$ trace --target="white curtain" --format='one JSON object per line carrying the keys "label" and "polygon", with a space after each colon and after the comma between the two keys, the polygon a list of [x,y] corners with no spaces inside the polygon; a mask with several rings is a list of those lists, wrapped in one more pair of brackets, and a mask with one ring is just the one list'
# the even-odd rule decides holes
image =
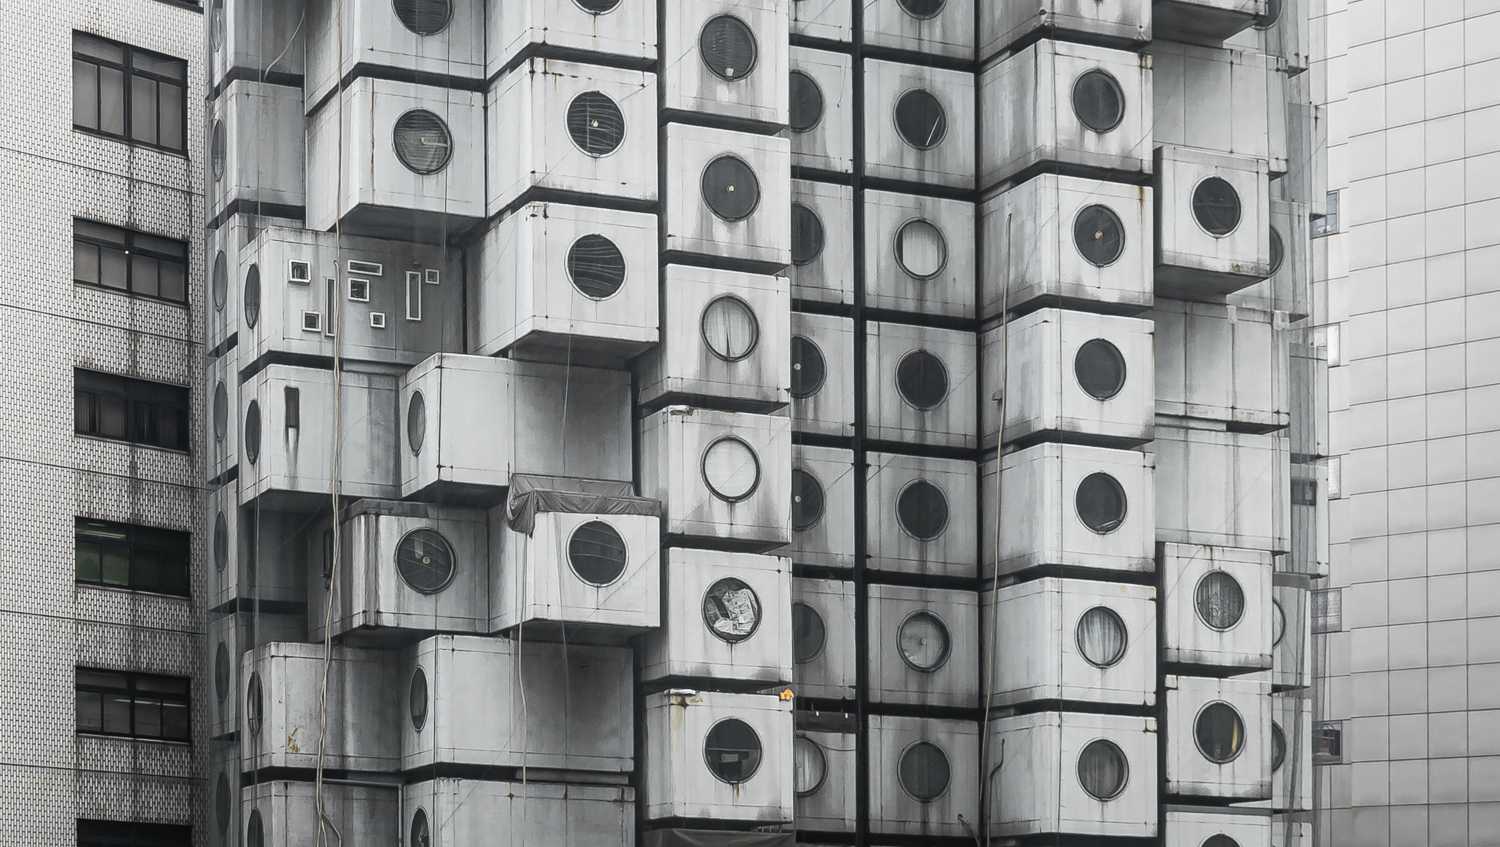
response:
{"label": "white curtain", "polygon": [[1117,662],[1124,653],[1126,645],[1126,635],[1123,624],[1115,613],[1103,607],[1096,607],[1087,611],[1080,620],[1077,627],[1077,639],[1079,647],[1086,659],[1097,666],[1107,667]]}
{"label": "white curtain", "polygon": [[946,259],[946,246],[940,231],[932,224],[923,219],[906,224],[899,232],[898,257],[902,266],[912,275],[923,278],[930,277],[938,273],[942,268]]}
{"label": "white curtain", "polygon": [[825,756],[817,744],[804,736],[797,736],[794,741],[794,790],[799,794],[808,794],[818,788],[824,779],[826,764]]}
{"label": "white curtain", "polygon": [[715,352],[727,359],[738,359],[748,354],[756,343],[757,330],[754,318],[747,307],[738,301],[727,297],[721,297],[710,304],[704,313],[702,327],[706,341]]}
{"label": "white curtain", "polygon": [[1227,629],[1237,624],[1244,612],[1244,596],[1241,588],[1236,580],[1228,574],[1221,571],[1215,571],[1210,573],[1199,582],[1196,592],[1196,604],[1199,615],[1206,624],[1217,629]]}
{"label": "white curtain", "polygon": [[1118,795],[1125,783],[1127,767],[1123,752],[1112,742],[1100,738],[1086,746],[1080,755],[1078,766],[1078,776],[1081,784],[1089,794],[1100,800],[1108,800]]}

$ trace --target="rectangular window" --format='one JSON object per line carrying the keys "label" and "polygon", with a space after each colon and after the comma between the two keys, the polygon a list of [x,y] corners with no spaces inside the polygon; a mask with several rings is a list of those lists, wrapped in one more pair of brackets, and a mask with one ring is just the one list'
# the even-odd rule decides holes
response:
{"label": "rectangular window", "polygon": [[1312,632],[1316,634],[1337,632],[1342,631],[1342,601],[1341,589],[1333,589],[1315,590],[1311,592],[1312,618]]}
{"label": "rectangular window", "polygon": [[355,278],[349,278],[349,300],[357,302],[369,302],[370,298],[369,288],[370,284],[368,280]]}
{"label": "rectangular window", "polygon": [[77,732],[82,733],[177,741],[189,741],[190,679],[128,672],[77,668],[76,675]]}
{"label": "rectangular window", "polygon": [[184,387],[75,368],[75,433],[181,451],[189,450],[189,391]]}
{"label": "rectangular window", "polygon": [[184,825],[79,819],[77,823],[78,847],[192,847],[192,827]]}
{"label": "rectangular window", "polygon": [[73,32],[73,116],[75,128],[145,146],[181,153],[185,151],[187,65],[185,61],[165,56],[78,32]]}
{"label": "rectangular window", "polygon": [[285,424],[287,430],[300,428],[300,388],[287,385],[284,389]]}
{"label": "rectangular window", "polygon": [[421,273],[414,271],[409,271],[406,275],[406,293],[407,321],[420,321],[422,317],[422,292],[423,278]]}
{"label": "rectangular window", "polygon": [[75,519],[75,568],[76,582],[181,596],[189,595],[190,549],[191,536],[186,532],[90,519],[80,517]]}
{"label": "rectangular window", "polygon": [[185,304],[188,254],[188,243],[80,219],[74,219],[74,283]]}
{"label": "rectangular window", "polygon": [[324,328],[325,335],[331,337],[336,336],[338,320],[340,312],[340,293],[339,284],[335,278],[326,278],[325,283],[325,313],[327,317]]}
{"label": "rectangular window", "polygon": [[1338,722],[1317,724],[1313,729],[1313,764],[1337,764],[1342,762],[1341,748],[1342,724]]}
{"label": "rectangular window", "polygon": [[1312,222],[1311,237],[1317,237],[1324,236],[1340,232],[1339,207],[1339,194],[1336,190],[1326,194],[1326,212],[1325,216]]}

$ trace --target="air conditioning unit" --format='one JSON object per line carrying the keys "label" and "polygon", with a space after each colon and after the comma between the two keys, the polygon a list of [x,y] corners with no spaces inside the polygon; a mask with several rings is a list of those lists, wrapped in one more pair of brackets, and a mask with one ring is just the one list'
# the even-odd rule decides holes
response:
{"label": "air conditioning unit", "polygon": [[793,299],[844,305],[852,303],[854,260],[852,227],[853,215],[853,190],[849,186],[793,179],[791,218],[792,235],[791,264],[784,270],[791,283]]}
{"label": "air conditioning unit", "polygon": [[630,650],[624,648],[536,642],[523,639],[441,635],[424,640],[404,650],[391,688],[401,708],[391,724],[399,732],[402,769],[434,768],[454,770],[464,766],[508,769],[526,767],[546,773],[590,771],[624,775],[633,768]]}
{"label": "air conditioning unit", "polygon": [[1271,231],[1270,236],[1271,275],[1266,279],[1226,297],[1229,305],[1254,309],[1265,312],[1279,311],[1288,313],[1288,321],[1302,320],[1311,313],[1311,248],[1308,210],[1305,204],[1288,202],[1273,196],[1270,202]]}
{"label": "air conditioning unit", "polygon": [[972,823],[979,820],[979,791],[973,775],[979,772],[979,733],[974,721],[890,716],[869,716],[869,760],[870,832],[886,835],[974,837],[959,816]]}
{"label": "air conditioning unit", "polygon": [[[1001,574],[1017,573],[1041,566],[1064,566],[1104,571],[1153,572],[1157,522],[1151,458],[1144,452],[1052,443],[1036,445],[1005,455],[1000,486],[1001,525],[998,558]],[[981,551],[984,579],[991,578],[997,557],[994,523],[996,459],[990,459],[981,466]]]}
{"label": "air conditioning unit", "polygon": [[1167,749],[1164,759],[1166,770],[1166,790],[1167,795],[1212,798],[1219,800],[1270,800],[1272,746],[1270,685],[1264,675],[1221,679],[1169,675],[1165,676]]}
{"label": "air conditioning unit", "polygon": [[[852,173],[854,160],[853,95],[853,61],[847,54],[794,46],[790,53],[790,107],[787,133],[791,143],[793,165],[798,168],[840,174]],[[794,4],[793,14],[797,13],[805,3]],[[823,0],[813,0],[815,5]]]}
{"label": "air conditioning unit", "polygon": [[253,0],[211,0],[204,17],[210,51],[207,72],[208,91],[217,91],[234,70],[249,70],[268,79],[292,81],[303,74],[305,45],[300,37],[301,9],[295,6],[269,7]]}
{"label": "air conditioning unit", "polygon": [[631,480],[630,389],[629,373],[486,357],[443,354],[429,358],[403,375],[399,393],[401,491],[407,497],[445,492],[490,503],[498,502],[499,490],[509,484],[512,473],[538,474],[618,481]]}
{"label": "air conditioning unit", "polygon": [[790,33],[809,38],[843,42],[850,42],[852,32],[852,0],[802,0],[790,4]]}
{"label": "air conditioning unit", "polygon": [[[997,398],[980,404],[982,447],[994,448],[998,441],[1026,443],[1050,433],[1081,441],[1132,446],[1151,440],[1154,429],[1156,406],[1153,324],[1150,320],[1044,308],[985,331],[980,340],[985,386],[984,396]],[[1002,434],[1000,420],[1002,391],[1006,420]],[[1005,367],[1007,334],[1009,355],[1008,374]]]}
{"label": "air conditioning unit", "polygon": [[219,221],[239,208],[236,203],[279,216],[295,217],[307,201],[303,168],[303,143],[304,127],[302,95],[299,89],[244,79],[232,80],[212,103],[209,133],[209,168],[205,178],[208,188],[207,215],[210,221]]}
{"label": "air conditioning unit", "polygon": [[798,444],[792,447],[792,489],[791,493],[792,539],[789,555],[796,564],[804,566],[854,568],[854,505],[855,469],[852,451]]}
{"label": "air conditioning unit", "polygon": [[799,697],[834,701],[855,699],[855,604],[853,582],[796,577],[792,584],[791,626],[793,645],[793,689]]}
{"label": "air conditioning unit", "polygon": [[1100,838],[1115,837],[1154,838],[1158,833],[1157,720],[1151,717],[1041,712],[1002,718],[989,723],[988,759],[996,765],[990,770],[988,793],[990,837],[1014,837],[1072,835]]}
{"label": "air conditioning unit", "polygon": [[1269,5],[1277,0],[1154,0],[1152,9],[1155,38],[1214,45],[1232,37],[1266,15]]}
{"label": "air conditioning unit", "polygon": [[1305,0],[1266,0],[1266,13],[1241,32],[1225,41],[1225,46],[1278,58],[1286,63],[1288,75],[1296,76],[1309,69],[1312,47],[1309,30],[1309,8]]}
{"label": "air conditioning unit", "polygon": [[1213,300],[1254,284],[1271,275],[1269,194],[1266,160],[1225,154],[1210,153],[1178,147],[1157,147],[1155,198],[1157,216],[1155,286],[1157,294],[1178,299]]}
{"label": "air conditioning unit", "polygon": [[327,0],[308,5],[307,69],[304,84],[310,110],[335,93],[341,79],[347,80],[362,71],[389,78],[429,78],[457,88],[475,85],[485,77],[485,0],[418,0],[396,3],[379,0]]}
{"label": "air conditioning unit", "polygon": [[[869,177],[972,190],[975,172],[974,75],[969,72],[867,59],[863,67],[865,82],[865,115],[862,130],[865,144],[865,174]],[[885,5],[895,9],[899,0],[878,0],[867,5],[866,30],[875,25],[869,13]],[[953,33],[972,32],[971,21]],[[950,3],[955,7],[970,3]]]}
{"label": "air conditioning unit", "polygon": [[228,342],[240,329],[243,311],[241,252],[267,227],[277,226],[298,227],[301,223],[292,219],[240,214],[227,216],[222,225],[209,230],[206,243],[205,296],[208,302],[201,310],[204,314],[204,345],[210,351],[225,349]]}
{"label": "air conditioning unit", "polygon": [[204,373],[206,378],[208,411],[211,424],[206,440],[208,444],[205,475],[207,480],[219,480],[238,464],[240,441],[240,423],[238,349],[231,348],[205,364]]}
{"label": "air conditioning unit", "polygon": [[233,312],[243,368],[270,355],[332,358],[336,345],[343,360],[410,366],[435,353],[463,349],[463,292],[462,256],[458,251],[436,246],[315,232],[299,228],[265,228],[240,254],[237,276],[242,296],[225,307]]}
{"label": "air conditioning unit", "polygon": [[242,772],[240,766],[238,741],[231,740],[211,743],[209,751],[206,792],[207,818],[211,825],[208,842],[213,847],[238,847],[241,843],[242,820],[241,809],[241,786]]}
{"label": "air conditioning unit", "polygon": [[[364,499],[344,509],[340,516],[338,573],[332,577],[333,635],[348,640],[355,638],[381,644],[394,637],[416,638],[423,632],[489,632],[489,562],[488,523],[484,512],[411,502]],[[317,600],[309,604],[307,617],[308,635],[317,642],[323,640],[326,614],[323,604],[326,577],[333,572],[334,536],[330,520],[315,525],[308,536],[308,597]]]}
{"label": "air conditioning unit", "polygon": [[672,689],[645,697],[644,714],[644,778],[642,788],[645,819],[705,819],[773,824],[791,823],[793,814],[793,727],[792,702],[775,696]]}
{"label": "air conditioning unit", "polygon": [[1289,333],[1284,314],[1217,304],[1162,300],[1151,315],[1155,320],[1157,344],[1157,411],[1162,414],[1232,423],[1239,431],[1272,431],[1289,425]]}
{"label": "air conditioning unit", "polygon": [[973,332],[913,326],[886,322],[870,322],[867,333],[867,437],[875,440],[972,449],[977,447],[975,395],[977,340]]}
{"label": "air conditioning unit", "polygon": [[551,197],[583,198],[600,197],[616,203],[653,204],[657,198],[657,93],[654,73],[589,65],[555,59],[531,58],[504,75],[486,94],[488,191],[487,210],[491,216],[505,212],[528,199]]}
{"label": "air conditioning unit", "polygon": [[[1277,59],[1251,51],[1159,41],[1151,46],[1152,70],[1156,120],[1152,127],[1153,143],[1268,160],[1272,158],[1269,110],[1285,110],[1279,87],[1283,78]],[[1270,167],[1272,173],[1285,172],[1285,150],[1281,150],[1281,168]],[[1270,98],[1271,81],[1276,84],[1278,97]]]}
{"label": "air conditioning unit", "polygon": [[1154,213],[1150,188],[1054,174],[1041,174],[989,199],[979,208],[984,262],[981,271],[980,316],[988,319],[1038,303],[1078,305],[1094,310],[1137,312],[1153,305]]}
{"label": "air conditioning unit", "polygon": [[1311,629],[1310,584],[1308,578],[1301,574],[1279,572],[1272,575],[1270,632],[1273,658],[1273,670],[1272,681],[1274,690],[1302,689],[1312,685],[1311,658],[1312,652]]}
{"label": "air conditioning unit", "polygon": [[716,545],[760,553],[787,545],[791,537],[790,489],[791,425],[787,417],[717,411],[670,405],[640,420],[641,493],[663,503],[663,534],[668,537],[689,537]]}
{"label": "air conditioning unit", "polygon": [[213,571],[208,580],[206,607],[215,610],[237,609],[241,600],[275,603],[301,604],[306,602],[305,562],[301,543],[281,547],[283,540],[294,537],[306,525],[306,515],[272,510],[241,507],[239,488],[234,480],[208,492],[203,537],[210,539]]}
{"label": "air conditioning unit", "polygon": [[755,689],[791,682],[793,629],[788,625],[791,606],[791,560],[780,557],[671,548],[664,552],[661,627],[643,637],[641,680],[651,684],[665,680],[700,681],[725,689],[752,682]]}
{"label": "air conditioning unit", "polygon": [[1067,701],[1152,707],[1156,703],[1157,591],[1150,586],[1108,583],[1048,577],[998,588],[993,606],[987,591],[981,596],[980,627],[995,636],[983,639],[994,652],[993,681],[990,696],[997,707],[1040,701]]}
{"label": "air conditioning unit", "polygon": [[863,18],[865,43],[874,47],[912,52],[970,61],[974,58],[975,40],[974,26],[975,0],[874,0],[865,4]]}
{"label": "air conditioning unit", "polygon": [[483,843],[497,847],[563,847],[577,844],[632,845],[635,831],[635,790],[627,786],[493,781],[441,777],[403,786],[400,807],[405,817],[403,834],[410,833],[410,840],[403,843],[425,847],[456,847]]}
{"label": "air conditioning unit", "polygon": [[971,248],[976,217],[974,204],[962,201],[867,190],[865,216],[866,305],[872,308],[968,319],[974,316],[976,262]]}
{"label": "air conditioning unit", "polygon": [[246,769],[289,768],[313,769],[319,765],[320,738],[324,752],[323,763],[327,769],[394,773],[400,769],[398,669],[385,651],[336,646],[328,664],[326,695],[326,733],[323,729],[324,645],[280,642],[261,645],[243,656],[240,672],[242,704],[239,731],[243,765]]}
{"label": "air conditioning unit", "polygon": [[1274,435],[1259,435],[1158,426],[1152,449],[1157,475],[1156,496],[1157,538],[1162,541],[1283,552],[1289,551],[1290,473],[1287,439]]}
{"label": "air conditioning unit", "polygon": [[542,633],[556,629],[566,642],[587,634],[619,637],[654,628],[660,623],[659,502],[634,496],[632,483],[515,475],[511,478],[507,505],[490,513],[490,543],[499,560],[490,580],[490,631],[525,627],[527,632]]}
{"label": "air conditioning unit", "polygon": [[[765,271],[778,271],[791,262],[790,190],[791,172],[790,142],[785,138],[670,123],[661,130],[666,153],[663,202],[666,262],[676,254],[697,254],[736,262]],[[691,0],[695,8],[715,6],[721,0]]]}
{"label": "air conditioning unit", "polygon": [[1285,814],[1276,814],[1271,817],[1271,834],[1270,843],[1271,847],[1307,847],[1313,843],[1313,823],[1301,815]]}
{"label": "air conditioning unit", "polygon": [[1168,847],[1259,847],[1270,844],[1271,817],[1266,814],[1235,812],[1204,811],[1166,811],[1164,844]]}
{"label": "air conditioning unit", "polygon": [[1267,669],[1272,666],[1272,555],[1261,551],[1162,543],[1158,572],[1161,588],[1161,614],[1164,620],[1162,650],[1163,661],[1200,668],[1213,668],[1216,675]]}
{"label": "air conditioning unit", "polygon": [[1152,144],[1153,102],[1150,57],[1126,51],[1044,39],[988,67],[980,76],[981,136],[987,138],[980,167],[980,187],[989,188],[1046,163],[1143,174],[1152,173]]}
{"label": "air conditioning unit", "polygon": [[240,692],[244,690],[240,674],[242,656],[259,645],[275,642],[304,640],[306,630],[304,616],[247,611],[236,611],[220,616],[211,616],[208,625],[208,668],[212,681],[209,697],[209,736],[216,739],[233,736],[240,728]]}
{"label": "air conditioning unit", "polygon": [[862,470],[867,476],[867,568],[878,571],[972,579],[975,575],[977,533],[973,524],[975,507],[978,502],[978,470],[973,461],[906,456],[871,451],[867,456],[868,467]]}
{"label": "air conditioning unit", "polygon": [[977,594],[966,591],[871,584],[868,590],[867,632],[870,676],[869,699],[881,703],[972,708],[979,704],[978,660],[975,635],[979,630]]}
{"label": "air conditioning unit", "polygon": [[852,437],[855,424],[854,376],[853,372],[854,324],[849,318],[794,311],[791,315],[791,418],[796,432],[841,437]]}
{"label": "air conditioning unit", "polygon": [[322,104],[309,117],[307,139],[307,220],[309,229],[329,231],[340,221],[345,233],[438,243],[465,230],[485,215],[484,178],[484,105],[481,93],[358,76],[337,96]]}
{"label": "air conditioning unit", "polygon": [[340,494],[350,498],[395,498],[401,494],[391,456],[397,450],[395,424],[397,377],[382,374],[346,371],[341,374],[339,430],[335,439],[333,408],[333,372],[284,364],[271,364],[244,381],[240,388],[241,423],[240,502],[247,505],[258,500],[262,509],[318,510],[327,504],[332,482],[334,444],[340,446]]}
{"label": "air conditioning unit", "polygon": [[517,0],[489,6],[486,20],[488,49],[486,78],[490,79],[531,56],[596,54],[610,58],[602,60],[612,65],[646,67],[657,59],[657,7],[653,0],[586,0],[570,3],[558,3],[553,0]]}
{"label": "air conditioning unit", "polygon": [[1116,43],[1125,48],[1150,41],[1152,37],[1151,5],[1125,0],[1042,0],[1039,5],[1004,4],[987,9],[980,19],[978,59],[986,61],[1004,52],[1013,44],[1028,40],[1029,35],[1055,33],[1081,41]]}
{"label": "air conditioning unit", "polygon": [[668,116],[687,113],[733,119],[761,129],[786,126],[788,118],[789,54],[789,4],[778,0],[665,0],[662,6],[663,32],[661,73],[664,87],[661,106]]}
{"label": "air conditioning unit", "polygon": [[1312,809],[1313,776],[1312,771],[1312,698],[1305,692],[1287,692],[1272,696],[1272,739],[1271,763],[1272,797],[1270,803],[1271,808],[1278,811],[1308,811]]}
{"label": "air conditioning unit", "polygon": [[[262,847],[296,847],[316,838],[320,827],[319,788],[313,781],[299,782],[281,780],[266,782],[244,787],[241,792],[240,824],[242,835],[232,843]],[[392,780],[389,786],[340,784],[330,781],[322,786],[322,830],[328,843],[367,844],[389,844],[399,840],[400,781]]]}
{"label": "air conditioning unit", "polygon": [[787,278],[673,264],[662,268],[661,298],[664,328],[660,343],[643,354],[638,363],[637,402],[647,410],[671,402],[689,402],[748,411],[772,411],[790,402],[790,287]]}
{"label": "air conditioning unit", "polygon": [[856,797],[857,777],[856,764],[857,736],[854,732],[817,729],[799,723],[793,742],[794,807],[798,829],[825,832],[853,832],[856,827]]}

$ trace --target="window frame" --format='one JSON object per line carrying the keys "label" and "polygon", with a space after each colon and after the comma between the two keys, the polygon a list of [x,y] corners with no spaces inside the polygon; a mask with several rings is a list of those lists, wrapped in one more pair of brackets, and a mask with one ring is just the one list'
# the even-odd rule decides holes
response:
{"label": "window frame", "polygon": [[[190,390],[186,387],[116,374],[75,367],[74,389],[75,401],[75,435],[131,444],[190,455],[192,423]],[[150,409],[175,410],[178,439],[176,445],[145,439],[138,431],[144,421],[140,419],[143,412]],[[101,398],[118,398],[123,404],[123,435],[106,434],[102,430],[103,404],[81,407],[87,397],[91,403],[99,403]],[[99,382],[118,380],[119,389],[112,392],[98,385],[82,387],[80,376]],[[143,396],[149,392],[172,396],[170,404]],[[93,429],[80,427],[81,420],[86,414],[90,417]],[[160,430],[162,420],[158,417],[155,427]]]}
{"label": "window frame", "polygon": [[81,847],[193,847],[192,827],[188,825],[91,819],[79,818],[77,822],[77,844]]}
{"label": "window frame", "polygon": [[[74,217],[74,284],[139,298],[156,300],[184,306],[188,306],[188,270],[190,255],[190,244],[184,240],[129,229],[87,219]],[[78,248],[80,243],[99,250],[107,248],[124,250],[125,257],[125,289],[118,288],[101,281],[93,282],[79,279],[76,273]],[[182,273],[183,296],[180,300],[160,294],[160,284],[156,295],[137,291],[132,257],[138,254],[153,259],[159,263],[170,262],[180,265]],[[181,255],[173,255],[144,243],[138,243],[147,239],[170,242],[181,246]],[[119,234],[119,241],[111,242],[97,234],[80,233],[80,222],[92,228],[107,229]],[[96,253],[97,267],[102,268],[102,255]]]}
{"label": "window frame", "polygon": [[[79,584],[184,598],[191,597],[191,534],[184,531],[75,516],[75,582]],[[102,549],[100,556],[100,573],[98,579],[84,579],[79,574],[79,557],[84,545],[106,546],[122,548],[126,551],[127,580],[124,585],[106,582],[104,578]],[[161,583],[154,587],[141,586],[137,574],[137,552],[160,554],[159,567],[168,563],[175,564],[180,552],[182,592],[167,590]],[[81,534],[85,524],[101,524],[108,528],[122,530],[126,536],[123,540],[106,542],[102,539],[93,539]],[[169,545],[140,539],[138,529],[153,533],[171,533],[180,537],[180,545]]]}
{"label": "window frame", "polygon": [[[118,134],[99,126],[88,126],[76,122],[76,102],[73,130],[187,158],[188,114],[188,70],[186,60],[116,41],[80,30],[74,30],[72,56],[74,64],[76,95],[78,62],[94,65],[94,87],[96,115],[103,114],[103,104],[98,68],[109,68],[120,72],[123,78],[121,95],[122,129]],[[155,84],[156,143],[136,138],[134,92],[137,78]],[[163,84],[179,87],[179,104],[178,125],[181,136],[177,147],[161,143],[161,88]],[[118,62],[78,50],[77,43],[81,37],[120,50],[122,58]],[[144,67],[138,67],[137,55],[176,65],[181,69],[180,79]]]}
{"label": "window frame", "polygon": [[[192,678],[79,666],[75,670],[75,734],[90,735],[192,745]],[[104,696],[123,694],[129,698],[130,728],[128,732],[111,731],[104,728]],[[154,735],[141,734],[137,728],[137,712],[141,700],[155,701],[158,709],[158,726],[163,728],[162,734]],[[169,703],[181,706],[185,719],[185,732],[182,738],[165,735],[165,708]],[[84,710],[79,695],[99,694],[99,729],[85,729],[82,720]],[[111,686],[83,683],[79,676],[86,673],[109,674],[125,678],[125,686]],[[140,687],[147,680],[182,685],[182,694]]]}

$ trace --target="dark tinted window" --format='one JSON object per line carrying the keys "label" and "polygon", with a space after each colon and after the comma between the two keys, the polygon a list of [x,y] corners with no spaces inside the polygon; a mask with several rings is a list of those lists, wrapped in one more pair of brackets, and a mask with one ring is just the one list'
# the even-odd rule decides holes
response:
{"label": "dark tinted window", "polygon": [[758,770],[762,756],[762,748],[760,740],[753,728],[743,721],[732,717],[719,722],[709,729],[705,739],[704,754],[709,770],[718,778],[728,783],[735,784],[749,780]]}
{"label": "dark tinted window", "polygon": [[1195,726],[1195,739],[1202,754],[1210,761],[1221,764],[1234,760],[1242,752],[1245,739],[1245,728],[1239,713],[1227,703],[1216,702],[1208,705],[1199,713]]}
{"label": "dark tinted window", "polygon": [[801,71],[792,71],[790,75],[790,116],[789,127],[793,132],[802,133],[809,131],[820,123],[825,106],[824,98],[820,89],[812,77]]}
{"label": "dark tinted window", "polygon": [[926,480],[917,480],[906,486],[898,496],[896,512],[899,523],[910,534],[921,541],[932,541],[943,534],[949,517],[949,509],[945,496],[939,488]]}
{"label": "dark tinted window", "polygon": [[826,376],[826,361],[821,351],[813,341],[801,336],[793,336],[791,345],[792,353],[791,394],[794,398],[805,399],[814,396],[822,389]]}
{"label": "dark tinted window", "polygon": [[188,388],[75,368],[75,433],[176,450],[187,450],[189,443],[189,393]]}
{"label": "dark tinted window", "polygon": [[73,123],[76,128],[146,146],[177,152],[185,150],[187,62],[74,31],[73,36]]}
{"label": "dark tinted window", "polygon": [[792,504],[791,508],[793,529],[797,531],[805,531],[817,525],[823,515],[825,499],[824,491],[818,479],[810,473],[800,468],[793,468],[792,473]]}
{"label": "dark tinted window", "polygon": [[1098,400],[1107,400],[1115,396],[1123,387],[1126,377],[1126,365],[1123,357],[1116,346],[1104,339],[1093,339],[1081,345],[1075,357],[1075,376],[1086,393]]}
{"label": "dark tinted window", "polygon": [[1241,204],[1237,192],[1227,181],[1218,177],[1209,177],[1197,185],[1192,198],[1192,208],[1195,219],[1204,230],[1217,237],[1228,235],[1237,228],[1241,215]]}
{"label": "dark tinted window", "polygon": [[907,92],[900,97],[895,108],[895,122],[899,135],[910,145],[920,150],[932,149],[941,144],[945,137],[947,128],[945,110],[935,96],[925,90],[916,89]]}
{"label": "dark tinted window", "polygon": [[1098,800],[1106,801],[1117,797],[1124,789],[1128,773],[1127,762],[1122,750],[1110,740],[1096,739],[1085,746],[1079,757],[1077,768],[1080,782],[1086,793]]}
{"label": "dark tinted window", "polygon": [[935,16],[946,6],[946,0],[897,0],[900,7],[911,16],[919,18],[930,18]]}
{"label": "dark tinted window", "polygon": [[915,743],[903,753],[899,763],[899,781],[903,788],[914,798],[921,802],[931,802],[946,793],[951,777],[950,764],[945,753],[935,745],[925,741]]}
{"label": "dark tinted window", "polygon": [[1270,262],[1271,268],[1270,275],[1274,276],[1280,270],[1284,260],[1285,247],[1279,231],[1273,226],[1270,230],[1269,236],[1270,246]]}
{"label": "dark tinted window", "polygon": [[1123,94],[1116,80],[1106,72],[1093,70],[1085,73],[1076,80],[1072,93],[1073,108],[1080,121],[1087,127],[1097,132],[1107,132],[1118,126],[1124,115],[1124,101]]}
{"label": "dark tinted window", "polygon": [[1105,534],[1115,531],[1123,523],[1127,506],[1124,490],[1112,476],[1101,472],[1089,475],[1078,486],[1075,503],[1078,515],[1085,525],[1095,532]]}
{"label": "dark tinted window", "polygon": [[822,618],[815,609],[805,603],[795,601],[792,605],[792,618],[794,661],[800,664],[812,661],[822,652],[826,639],[826,627]]}
{"label": "dark tinted window", "polygon": [[813,210],[804,204],[794,202],[791,207],[792,246],[791,255],[793,265],[804,266],[816,260],[823,250],[825,241],[825,231],[821,220]]}
{"label": "dark tinted window", "polygon": [[948,378],[945,366],[936,356],[924,350],[916,350],[904,356],[897,366],[896,381],[898,391],[908,403],[920,410],[933,410],[943,403],[948,393]]}
{"label": "dark tinted window", "polygon": [[77,668],[76,675],[77,732],[180,741],[189,741],[190,683],[189,679],[136,673]]}
{"label": "dark tinted window", "polygon": [[452,146],[451,137],[447,125],[433,112],[418,109],[407,112],[398,119],[394,127],[394,145],[399,160],[410,170],[421,175],[430,175],[443,170],[451,160]]}
{"label": "dark tinted window", "polygon": [[1123,225],[1117,215],[1107,207],[1095,204],[1082,209],[1075,219],[1074,234],[1076,247],[1089,263],[1099,267],[1105,267],[1118,260],[1123,251],[1124,243]]}
{"label": "dark tinted window", "polygon": [[760,196],[760,188],[754,172],[745,162],[734,156],[724,155],[712,161],[704,171],[701,181],[701,191],[706,203],[715,215],[729,222],[736,222],[748,218],[756,209]]}
{"label": "dark tinted window", "polygon": [[449,0],[394,0],[394,8],[398,18],[406,28],[419,35],[426,36],[435,34],[445,29],[450,21],[452,9]]}
{"label": "dark tinted window", "polygon": [[452,548],[444,537],[436,531],[428,529],[417,529],[407,534],[398,545],[396,559],[398,570],[404,582],[420,593],[429,594],[444,590],[452,580],[455,570],[455,558]]}
{"label": "dark tinted window", "polygon": [[597,234],[587,234],[577,239],[569,248],[566,261],[570,281],[579,292],[593,299],[605,299],[616,293],[623,284],[626,272],[625,260],[617,245],[605,236]]}
{"label": "dark tinted window", "polygon": [[80,847],[193,847],[192,827],[184,825],[79,819],[77,823],[77,842]]}
{"label": "dark tinted window", "polygon": [[184,596],[189,594],[191,537],[189,533],[165,529],[81,518],[75,518],[75,564],[76,580],[81,583]]}
{"label": "dark tinted window", "polygon": [[[74,223],[74,283],[179,303],[186,303],[188,245],[184,242],[75,218]],[[220,271],[216,262],[215,273]]]}
{"label": "dark tinted window", "polygon": [[700,52],[703,60],[712,73],[723,79],[732,81],[742,79],[752,73],[757,60],[757,46],[749,27],[741,20],[730,15],[720,15],[708,21],[700,35]]}
{"label": "dark tinted window", "polygon": [[575,144],[583,151],[593,156],[603,156],[616,150],[623,141],[625,130],[624,116],[615,101],[601,91],[591,91],[580,94],[570,103],[566,119],[568,131]]}
{"label": "dark tinted window", "polygon": [[627,552],[624,540],[615,528],[604,522],[595,520],[581,525],[573,533],[569,541],[568,556],[570,564],[579,577],[592,585],[601,586],[614,582],[624,572],[627,562]]}

